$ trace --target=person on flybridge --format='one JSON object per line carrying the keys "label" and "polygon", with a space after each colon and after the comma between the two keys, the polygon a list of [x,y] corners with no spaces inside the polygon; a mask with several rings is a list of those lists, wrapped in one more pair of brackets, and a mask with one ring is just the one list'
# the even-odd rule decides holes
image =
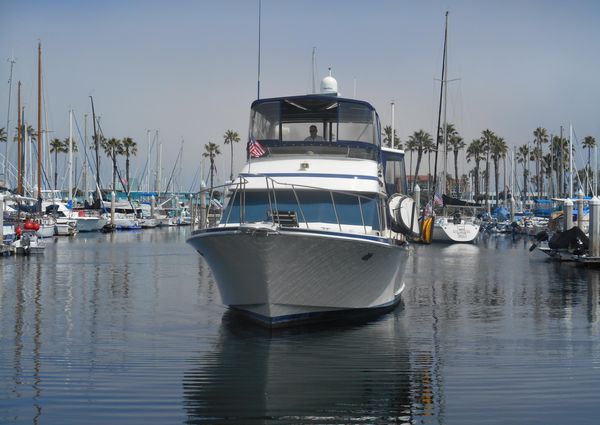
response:
{"label": "person on flybridge", "polygon": [[317,127],[316,125],[312,125],[309,127],[309,131],[310,135],[303,140],[308,141],[322,141],[324,140],[323,137],[317,134]]}

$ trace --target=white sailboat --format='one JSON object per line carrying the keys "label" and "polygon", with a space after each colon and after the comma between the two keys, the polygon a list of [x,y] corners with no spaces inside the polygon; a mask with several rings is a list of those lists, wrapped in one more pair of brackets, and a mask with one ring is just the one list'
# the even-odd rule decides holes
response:
{"label": "white sailboat", "polygon": [[[474,208],[459,200],[453,205],[448,201],[453,198],[444,197],[444,204],[441,215],[434,215],[431,239],[432,242],[463,243],[473,242],[477,237],[480,229],[480,225],[474,216]],[[440,98],[440,112],[438,116],[437,142],[439,147],[439,143],[440,119],[443,106],[443,134],[444,168],[442,178],[442,189],[446,190],[446,172],[448,137],[446,114],[447,105],[447,49],[448,11],[446,14],[444,44]],[[437,153],[440,149],[436,149],[436,165],[437,163]],[[471,215],[466,215],[471,211]]]}

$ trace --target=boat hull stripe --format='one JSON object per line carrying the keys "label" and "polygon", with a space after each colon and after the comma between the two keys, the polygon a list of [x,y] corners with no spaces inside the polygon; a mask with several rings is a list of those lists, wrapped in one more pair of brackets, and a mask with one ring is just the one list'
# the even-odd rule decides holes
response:
{"label": "boat hull stripe", "polygon": [[255,174],[241,173],[240,176],[243,177],[320,177],[349,179],[378,181],[379,180],[377,176],[353,175],[342,174],[320,173],[267,173]]}

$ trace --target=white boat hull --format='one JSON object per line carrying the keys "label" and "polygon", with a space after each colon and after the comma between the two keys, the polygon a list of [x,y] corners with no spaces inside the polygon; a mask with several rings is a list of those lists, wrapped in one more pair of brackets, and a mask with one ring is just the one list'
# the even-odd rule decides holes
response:
{"label": "white boat hull", "polygon": [[37,235],[43,238],[46,238],[53,237],[55,233],[55,224],[41,224],[39,230],[36,231]]}
{"label": "white boat hull", "polygon": [[92,217],[86,216],[88,217],[79,217],[75,218],[77,225],[77,230],[80,232],[89,232],[98,231],[106,224],[107,220],[99,217]]}
{"label": "white boat hull", "polygon": [[479,233],[480,225],[462,220],[460,223],[453,223],[452,218],[442,217],[437,217],[434,223],[432,233],[432,241],[435,242],[460,243],[469,243],[474,241],[477,237]]}
{"label": "white boat hull", "polygon": [[217,281],[223,303],[252,317],[269,326],[283,326],[293,322],[310,320],[325,313],[343,312],[368,309],[379,309],[396,305],[403,287],[402,279],[407,255],[404,248],[389,244],[380,239],[356,235],[324,233],[301,230],[273,230],[244,227],[232,229],[217,228],[194,233],[187,241],[207,260]]}
{"label": "white boat hull", "polygon": [[44,241],[41,237],[37,235],[35,231],[31,232],[26,232],[18,239],[13,242],[12,245],[17,255],[40,254],[44,252],[46,246]]}

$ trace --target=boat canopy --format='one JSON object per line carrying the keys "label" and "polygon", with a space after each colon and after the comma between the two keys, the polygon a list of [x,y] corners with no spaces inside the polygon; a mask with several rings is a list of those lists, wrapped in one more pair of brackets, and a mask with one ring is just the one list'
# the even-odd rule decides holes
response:
{"label": "boat canopy", "polygon": [[[367,102],[327,95],[308,95],[257,100],[252,104],[249,134],[249,139],[258,141],[269,150],[269,154],[307,152],[299,148],[310,146],[313,153],[336,153],[336,148],[355,148],[375,152],[381,145],[379,120],[375,109]],[[317,127],[317,134],[311,137],[310,126]]]}

